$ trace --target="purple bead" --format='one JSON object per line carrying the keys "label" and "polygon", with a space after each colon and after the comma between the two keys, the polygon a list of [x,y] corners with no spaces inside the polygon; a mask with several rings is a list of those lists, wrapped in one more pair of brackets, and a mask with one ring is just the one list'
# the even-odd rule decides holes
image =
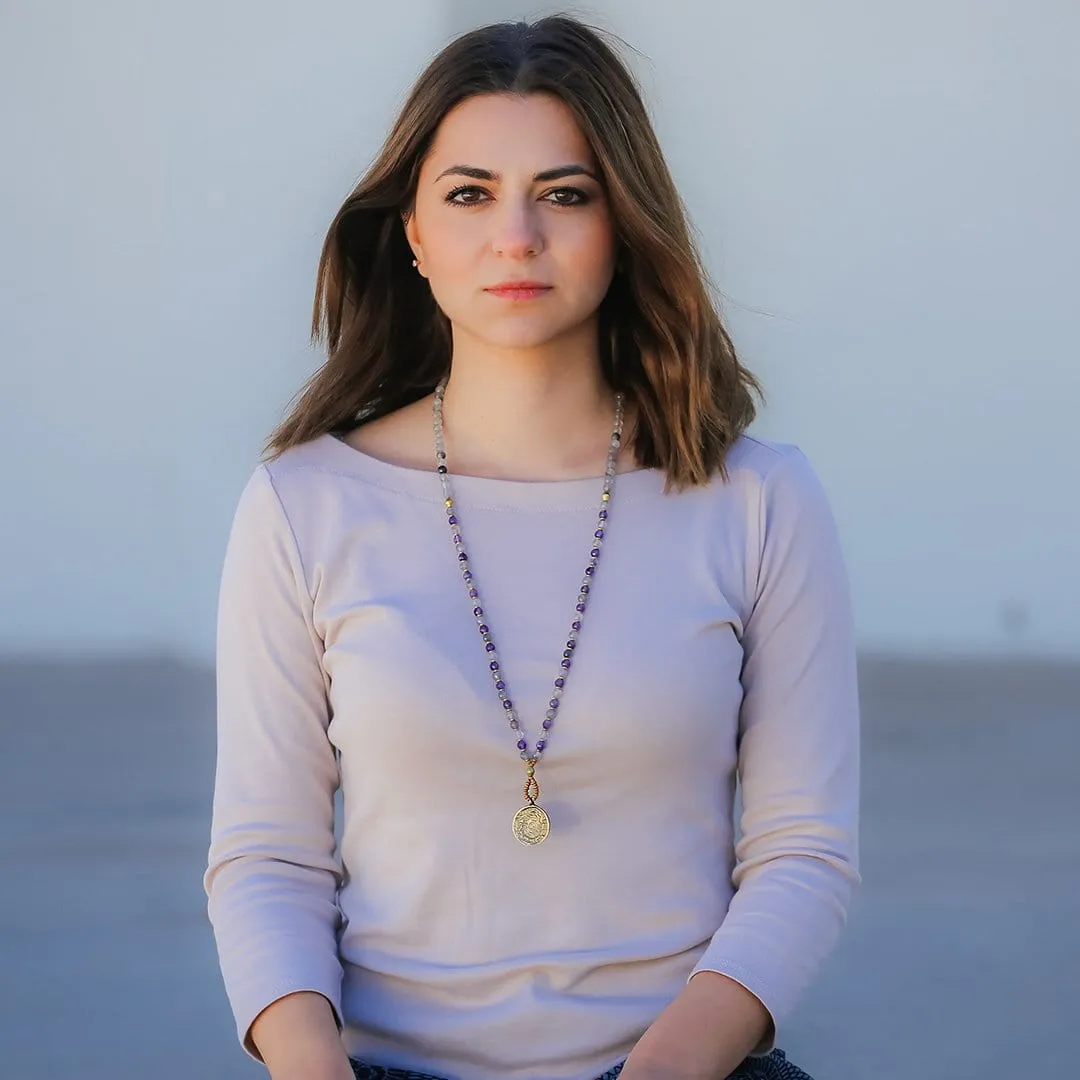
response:
{"label": "purple bead", "polygon": [[571,666],[571,659],[563,659],[561,662],[561,667],[568,670]]}
{"label": "purple bead", "polygon": [[500,691],[505,690],[506,686],[505,682],[501,680],[497,680],[495,684],[496,689]]}
{"label": "purple bead", "polygon": [[565,686],[565,679],[560,676],[555,681],[555,686],[562,688]]}
{"label": "purple bead", "polygon": [[464,581],[467,583],[471,582],[473,578],[473,575],[471,571],[466,571],[463,576]]}
{"label": "purple bead", "polygon": [[522,739],[518,741],[517,746],[521,751],[527,749],[527,744],[526,740]]}
{"label": "purple bead", "polygon": [[488,626],[484,624],[480,624],[478,628],[482,634],[488,634],[490,631]]}
{"label": "purple bead", "polygon": [[599,518],[602,520],[606,520],[608,516],[608,512],[605,508],[599,511]]}
{"label": "purple bead", "polygon": [[467,561],[467,555],[464,551],[458,554],[458,560],[462,562]]}
{"label": "purple bead", "polygon": [[553,725],[554,721],[549,718],[545,718],[542,725],[545,730],[550,730]]}
{"label": "purple bead", "polygon": [[458,525],[458,519],[453,515],[448,516],[448,523],[452,525]]}
{"label": "purple bead", "polygon": [[542,753],[546,746],[546,740],[539,740],[537,743],[537,753]]}
{"label": "purple bead", "polygon": [[498,661],[492,661],[489,666],[492,672],[498,671],[500,665]]}
{"label": "purple bead", "polygon": [[475,617],[479,617],[483,615],[483,609],[478,606],[473,608],[473,613]]}
{"label": "purple bead", "polygon": [[479,593],[475,588],[471,588],[468,594],[470,598],[475,599],[479,598]]}
{"label": "purple bead", "polygon": [[594,536],[598,539],[603,539],[604,533],[603,527],[594,532]]}
{"label": "purple bead", "polygon": [[493,642],[488,642],[485,646],[486,651],[490,652],[494,652],[496,647]]}
{"label": "purple bead", "polygon": [[598,558],[600,554],[600,548],[593,548],[590,553],[592,558]]}
{"label": "purple bead", "polygon": [[453,542],[456,544],[462,542],[462,538],[461,534],[453,534]]}
{"label": "purple bead", "polygon": [[513,707],[512,700],[508,699],[503,702],[503,706],[505,710],[510,711]]}
{"label": "purple bead", "polygon": [[572,657],[572,650],[568,648],[564,650],[563,655],[564,658],[569,659]]}
{"label": "purple bead", "polygon": [[587,566],[584,571],[586,575],[591,576],[595,573],[595,568],[592,566]]}
{"label": "purple bead", "polygon": [[576,641],[573,639],[568,639],[566,643],[566,649],[572,650],[576,648]]}
{"label": "purple bead", "polygon": [[585,594],[589,593],[591,587],[587,583],[582,585],[580,591]]}
{"label": "purple bead", "polygon": [[574,621],[572,624],[572,628],[576,631],[580,631],[583,624],[579,621]]}
{"label": "purple bead", "polygon": [[584,604],[579,603],[576,607],[576,611],[583,613],[585,612],[586,608]]}

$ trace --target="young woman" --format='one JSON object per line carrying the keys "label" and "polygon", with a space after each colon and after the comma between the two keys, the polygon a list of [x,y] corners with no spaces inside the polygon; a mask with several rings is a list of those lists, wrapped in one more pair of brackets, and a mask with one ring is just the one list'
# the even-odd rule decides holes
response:
{"label": "young woman", "polygon": [[[219,623],[219,757],[206,891],[226,985],[244,1047],[279,1080],[424,1075],[472,1080],[622,1080],[803,1077],[773,1046],[776,1030],[837,938],[857,875],[858,721],[853,638],[844,568],[829,505],[800,451],[747,436],[756,388],[720,323],[672,181],[633,80],[601,34],[563,17],[483,28],[452,42],[420,77],[378,159],[333,220],[319,267],[314,330],[328,341],[328,357],[278,431],[239,501],[222,574]],[[343,798],[341,839],[335,841],[335,791]],[[743,807],[736,837],[736,779]]]}

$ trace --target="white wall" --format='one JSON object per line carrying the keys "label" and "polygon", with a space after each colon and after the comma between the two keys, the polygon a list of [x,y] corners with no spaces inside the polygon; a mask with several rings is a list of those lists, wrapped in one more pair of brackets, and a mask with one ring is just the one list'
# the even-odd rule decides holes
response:
{"label": "white wall", "polygon": [[[1075,60],[1080,8],[1067,0],[801,4],[793,0],[627,5],[605,0],[589,10],[650,57],[641,67],[668,154],[725,294],[735,339],[771,394],[760,432],[802,444],[827,482],[845,533],[863,645],[870,649],[1080,653],[1080,472],[1072,436],[1080,411],[1080,371],[1072,326],[1080,245],[1080,76]],[[228,519],[261,440],[317,359],[305,346],[315,263],[327,221],[372,154],[413,74],[447,36],[484,20],[544,10],[488,0],[386,6],[340,2],[141,5],[132,0],[87,5],[58,1],[0,7],[0,482],[6,511],[0,531],[0,653],[174,651],[209,656],[217,575]]]}
{"label": "white wall", "polygon": [[443,2],[410,0],[407,19],[393,6],[325,0],[310,3],[190,0],[169,3],[53,1],[0,7],[0,474],[4,512],[0,538],[0,653],[178,652],[203,659],[210,654],[218,573],[229,518],[265,435],[317,360],[306,343],[316,262],[328,221],[374,152],[407,86],[449,31]]}
{"label": "white wall", "polygon": [[[756,430],[804,446],[828,485],[843,528],[864,648],[903,651],[1080,653],[1080,369],[1076,325],[1080,258],[1080,5],[1066,0],[911,0],[907,3],[693,0],[657,5],[598,0],[575,11],[614,30],[647,56],[635,65],[645,85],[666,152],[700,232],[715,277],[728,298],[727,317],[746,361],[764,377],[770,404]],[[488,0],[483,15],[506,18],[559,8]]]}

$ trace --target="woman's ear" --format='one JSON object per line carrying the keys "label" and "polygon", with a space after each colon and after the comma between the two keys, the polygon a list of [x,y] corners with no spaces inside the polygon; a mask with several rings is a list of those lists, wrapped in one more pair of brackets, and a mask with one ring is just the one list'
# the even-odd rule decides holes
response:
{"label": "woman's ear", "polygon": [[402,213],[402,221],[407,241],[414,255],[413,264],[421,275],[424,277],[422,248],[417,228],[415,214],[406,211]]}

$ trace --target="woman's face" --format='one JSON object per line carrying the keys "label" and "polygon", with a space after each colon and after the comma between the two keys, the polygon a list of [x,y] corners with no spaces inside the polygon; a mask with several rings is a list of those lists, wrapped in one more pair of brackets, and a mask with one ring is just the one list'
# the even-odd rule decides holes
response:
{"label": "woman's face", "polygon": [[429,281],[435,299],[454,326],[455,340],[463,333],[494,346],[530,349],[548,344],[592,321],[612,279],[615,246],[612,225],[594,157],[570,110],[552,95],[482,94],[465,100],[444,117],[420,173],[414,211],[405,226],[420,271]]}

